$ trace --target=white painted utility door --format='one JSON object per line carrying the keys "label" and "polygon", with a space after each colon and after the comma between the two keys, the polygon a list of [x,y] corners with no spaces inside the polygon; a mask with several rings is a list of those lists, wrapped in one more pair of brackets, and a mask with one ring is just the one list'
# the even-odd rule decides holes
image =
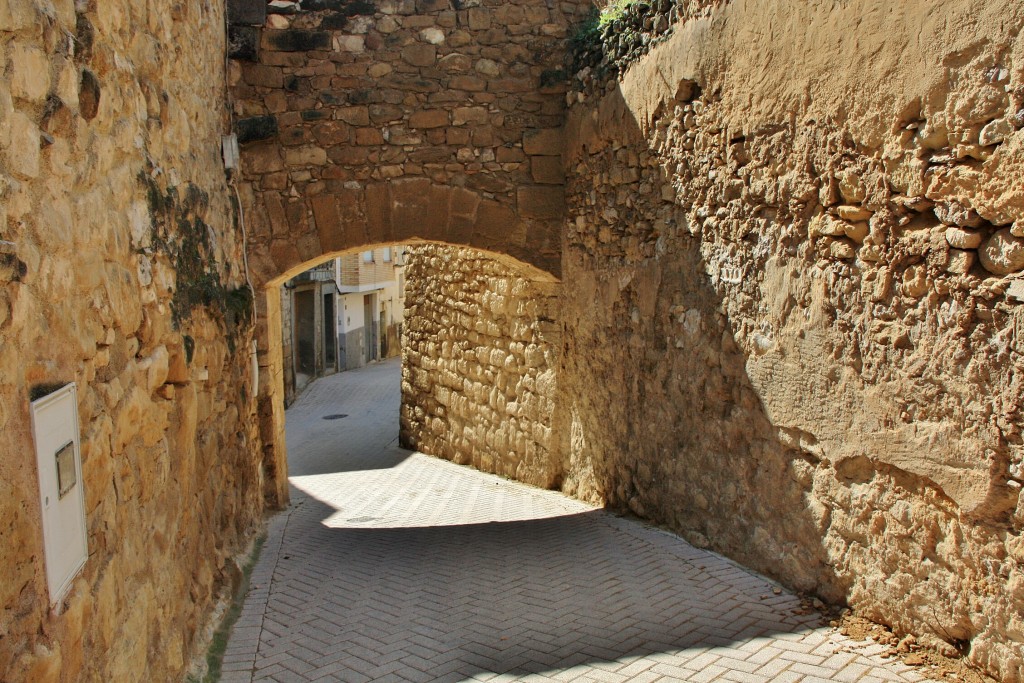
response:
{"label": "white painted utility door", "polygon": [[59,605],[75,577],[87,560],[86,526],[80,452],[79,429],[76,386],[70,384],[30,404],[38,467],[47,581],[51,605]]}

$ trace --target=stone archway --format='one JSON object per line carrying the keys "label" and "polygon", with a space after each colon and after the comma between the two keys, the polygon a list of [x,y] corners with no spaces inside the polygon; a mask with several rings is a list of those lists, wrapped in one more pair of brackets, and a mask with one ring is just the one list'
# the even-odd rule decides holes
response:
{"label": "stone archway", "polygon": [[[235,131],[242,146],[240,194],[248,224],[247,257],[254,286],[261,291],[333,254],[383,244],[429,241],[473,247],[529,267],[537,278],[560,278],[565,175],[561,157],[566,103],[566,47],[571,28],[590,12],[589,0],[574,0],[553,5],[543,0],[488,4],[435,0],[371,3],[311,3],[285,16],[257,0],[234,3],[229,18],[230,79]],[[264,371],[261,407],[269,503],[281,505],[286,497],[281,412],[268,397],[267,384],[279,370],[267,329],[281,322],[273,302],[260,295],[260,361]]]}
{"label": "stone archway", "polygon": [[431,241],[468,246],[512,258],[556,278],[560,275],[562,218],[564,213],[564,192],[562,186],[521,186],[513,203],[504,203],[463,187],[436,184],[425,178],[404,178],[380,183],[347,183],[345,188],[306,197],[286,198],[275,192],[263,192],[255,207],[258,220],[247,251],[251,269],[259,284],[281,281],[310,266],[310,262],[327,254],[399,242]]}
{"label": "stone archway", "polygon": [[[555,274],[538,267],[537,263],[546,263],[542,252],[533,254],[534,264],[514,257],[516,243],[500,241],[509,231],[491,230],[474,222],[472,230],[465,232],[466,243],[420,237],[432,234],[426,230],[409,228],[417,211],[432,203],[441,213],[428,222],[420,221],[419,225],[430,225],[433,230],[449,230],[471,215],[445,214],[444,192],[434,191],[407,197],[409,204],[403,205],[401,192],[381,213],[386,217],[398,217],[398,229],[390,232],[390,239],[368,237],[371,229],[347,230],[340,216],[337,199],[332,197],[331,207],[312,210],[327,230],[317,234],[327,234],[331,247],[305,261],[300,261],[303,251],[297,246],[276,245],[272,250],[258,244],[248,252],[250,261],[258,265],[252,271],[258,276],[272,268],[280,268],[279,274],[271,278],[261,278],[253,283],[260,291],[257,297],[258,318],[257,329],[259,368],[259,415],[263,454],[264,492],[268,506],[280,508],[287,504],[289,495],[284,401],[284,364],[282,342],[282,309],[279,287],[290,278],[318,264],[338,256],[401,242],[414,245],[447,247],[460,263],[462,274],[473,273],[477,281],[486,281],[494,276],[515,277],[534,297],[541,296],[553,302],[560,288],[560,282]],[[554,462],[556,449],[550,448],[552,463],[538,464],[539,452],[547,453],[552,439],[550,425],[543,428],[541,434],[513,463],[489,456],[481,459],[475,455],[460,455],[452,451],[447,425],[424,428],[416,441],[431,444],[437,455],[492,471],[512,475],[546,486],[556,485],[560,478],[560,465]],[[543,401],[549,403],[554,399],[553,366],[548,354],[540,353],[535,345],[512,342],[521,367],[529,367],[535,375],[540,364],[553,367],[544,380],[549,386]],[[541,334],[553,338],[550,310],[536,317],[549,331]],[[496,423],[491,429],[486,424],[480,426],[481,444],[484,434],[502,430]],[[437,397],[429,390],[420,404],[437,405]],[[481,242],[506,250],[502,252],[479,248]],[[468,294],[482,298],[493,296],[492,292],[475,291]],[[449,390],[440,380],[435,388],[446,395]],[[493,263],[483,268],[481,273],[474,273],[481,261]],[[338,221],[337,225],[327,225],[325,215]],[[403,420],[406,425],[414,411],[408,410]],[[433,372],[417,366],[420,376]],[[347,234],[356,244],[341,242]],[[483,316],[491,325],[492,333],[495,328],[490,316]],[[435,297],[429,307],[442,306]],[[452,199],[459,192],[448,192],[450,207]],[[438,252],[428,250],[427,254],[435,258]],[[520,319],[515,326],[520,329],[524,326]],[[546,421],[552,421],[549,409]],[[419,271],[429,271],[429,265]],[[403,404],[409,398],[403,394]]]}

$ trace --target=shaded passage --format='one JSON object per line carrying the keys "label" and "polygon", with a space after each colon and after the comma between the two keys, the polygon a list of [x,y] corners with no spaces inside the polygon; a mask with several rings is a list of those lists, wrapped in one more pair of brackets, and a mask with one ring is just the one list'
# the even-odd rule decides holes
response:
{"label": "shaded passage", "polygon": [[[552,492],[535,489],[397,448],[399,362],[394,361],[318,380],[288,413],[289,446],[292,459],[293,506],[270,522],[270,535],[225,659],[225,681],[461,681],[465,680],[594,681],[914,681],[922,678],[903,665],[876,657],[882,646],[851,641],[818,624],[817,616],[799,614],[800,600],[766,580],[714,554],[694,548],[674,536],[610,514]],[[324,416],[345,413],[345,419],[323,420]]]}

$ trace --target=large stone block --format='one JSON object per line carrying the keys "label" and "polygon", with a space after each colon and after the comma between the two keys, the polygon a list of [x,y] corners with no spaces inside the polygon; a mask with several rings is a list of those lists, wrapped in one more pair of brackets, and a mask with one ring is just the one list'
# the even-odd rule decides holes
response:
{"label": "large stone block", "polygon": [[231,25],[228,30],[228,56],[232,59],[256,62],[259,56],[260,36],[260,29],[252,26],[239,26]]}
{"label": "large stone block", "polygon": [[422,67],[429,67],[435,64],[437,56],[437,48],[433,45],[421,43],[414,43],[404,48],[401,53],[403,61],[413,66]]}
{"label": "large stone block", "polygon": [[10,145],[6,152],[7,169],[17,177],[24,179],[31,179],[37,177],[40,172],[40,156],[41,132],[32,120],[22,112],[16,111],[10,119]]}
{"label": "large stone block", "polygon": [[277,135],[278,131],[278,122],[276,117],[271,115],[265,115],[238,119],[235,123],[235,130],[239,144],[243,144],[255,141],[271,139]]}
{"label": "large stone block", "polygon": [[488,80],[487,91],[491,93],[509,95],[507,94],[528,93],[535,91],[537,86],[531,79],[525,78],[504,78]]}
{"label": "large stone block", "polygon": [[271,234],[275,237],[284,237],[290,232],[290,228],[284,206],[279,192],[273,191],[267,191],[262,194],[263,203],[266,210]]}
{"label": "large stone block", "polygon": [[355,126],[368,126],[370,122],[368,107],[364,106],[352,106],[337,109],[334,113],[336,118],[349,124]]}
{"label": "large stone block", "polygon": [[228,0],[227,9],[228,21],[234,25],[240,25],[261,26],[266,23],[267,13],[267,3],[263,0]]}
{"label": "large stone block", "polygon": [[267,88],[278,89],[284,87],[285,80],[281,67],[269,66],[262,64],[247,64],[243,65],[243,78],[247,84]]}
{"label": "large stone block", "polygon": [[31,26],[41,18],[36,13],[35,7],[31,4],[22,2],[18,0],[0,0],[0,26],[3,26],[5,31],[18,31]]}
{"label": "large stone block", "polygon": [[276,239],[271,243],[270,252],[270,256],[278,274],[283,273],[301,263],[302,261],[297,248],[293,241],[287,239],[281,240]]}
{"label": "large stone block", "polygon": [[242,156],[244,166],[249,173],[264,174],[282,170],[284,165],[280,146],[266,142],[252,144],[242,151]]}
{"label": "large stone block", "polygon": [[527,131],[523,136],[523,147],[526,154],[533,156],[558,156],[562,154],[565,142],[564,131],[560,128],[552,128],[548,129],[540,129]]}
{"label": "large stone block", "polygon": [[332,46],[332,37],[328,31],[289,30],[263,30],[262,43],[262,49],[286,52],[304,52],[316,50],[330,50]]}
{"label": "large stone block", "polygon": [[447,225],[448,213],[448,189],[440,186],[434,186],[428,178],[410,178],[393,181],[390,186],[393,225],[397,234],[437,239],[443,236],[444,229]]}
{"label": "large stone block", "polygon": [[284,149],[284,161],[287,166],[323,166],[327,161],[327,152],[322,148],[311,145]]}
{"label": "large stone block", "polygon": [[420,14],[426,14],[451,9],[451,5],[450,0],[416,0],[416,11]]}
{"label": "large stone block", "polygon": [[474,243],[491,249],[506,242],[510,235],[514,234],[522,226],[515,211],[510,207],[502,203],[492,200],[482,200],[477,211],[477,219],[474,234]]}
{"label": "large stone block", "polygon": [[480,204],[481,198],[479,194],[463,188],[456,187],[451,190],[450,214],[454,217],[458,217],[465,218],[472,222],[475,222],[477,211]]}
{"label": "large stone block", "polygon": [[393,237],[392,218],[392,207],[389,186],[386,182],[366,185],[365,194],[366,229],[368,240],[372,242],[391,242]]}
{"label": "large stone block", "polygon": [[488,108],[480,106],[478,107],[458,107],[454,109],[452,116],[452,124],[458,126],[468,124],[484,124],[488,122],[489,118]]}
{"label": "large stone block", "polygon": [[415,111],[409,116],[409,127],[416,129],[420,129],[439,128],[448,126],[449,122],[449,114],[447,110],[443,109],[427,109]]}
{"label": "large stone block", "polygon": [[490,9],[481,7],[475,7],[467,10],[468,24],[470,30],[475,31],[483,31],[491,28],[492,11]]}
{"label": "large stone block", "polygon": [[998,275],[1006,275],[1019,272],[1024,270],[1024,239],[1012,235],[1008,227],[998,231],[988,239],[978,252],[982,266],[991,273]]}
{"label": "large stone block", "polygon": [[317,144],[325,148],[349,142],[352,137],[352,129],[346,124],[336,121],[329,121],[318,125],[313,128],[312,134]]}
{"label": "large stone block", "polygon": [[334,194],[322,194],[309,199],[320,243],[325,251],[337,251],[346,247],[346,238]]}
{"label": "large stone block", "polygon": [[565,183],[565,176],[562,164],[561,157],[555,156],[532,156],[530,160],[531,176],[534,182],[540,184],[552,184],[559,185]]}
{"label": "large stone block", "polygon": [[548,219],[553,220],[563,218],[566,208],[564,189],[559,187],[540,186],[526,186],[517,188],[517,207],[520,214],[525,218]]}
{"label": "large stone block", "polygon": [[50,65],[46,53],[37,46],[16,42],[8,50],[10,82],[10,92],[13,97],[35,103],[41,102],[48,95],[50,88]]}

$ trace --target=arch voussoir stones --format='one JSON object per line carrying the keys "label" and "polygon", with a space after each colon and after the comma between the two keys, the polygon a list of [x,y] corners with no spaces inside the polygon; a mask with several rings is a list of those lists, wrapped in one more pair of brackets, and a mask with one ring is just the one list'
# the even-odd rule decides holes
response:
{"label": "arch voussoir stones", "polygon": [[560,271],[560,233],[564,200],[562,187],[543,188],[544,197],[535,197],[529,192],[517,192],[518,206],[512,206],[469,189],[438,184],[426,178],[400,178],[394,180],[355,185],[282,204],[275,193],[270,194],[263,207],[269,219],[269,240],[255,240],[249,251],[256,279],[265,284],[326,255],[377,244],[425,241],[467,246],[514,258],[556,279]]}

